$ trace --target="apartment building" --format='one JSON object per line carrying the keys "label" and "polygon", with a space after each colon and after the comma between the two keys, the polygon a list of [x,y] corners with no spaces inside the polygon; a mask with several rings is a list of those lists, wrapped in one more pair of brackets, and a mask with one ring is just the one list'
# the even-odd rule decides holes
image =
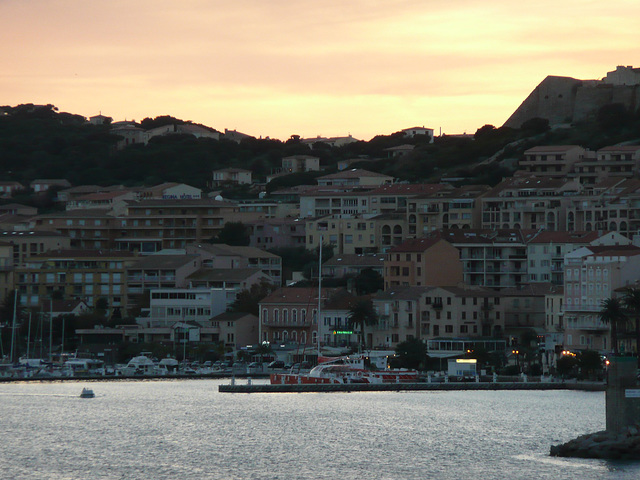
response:
{"label": "apartment building", "polygon": [[577,198],[569,198],[565,213],[568,230],[576,230],[617,231],[630,238],[640,230],[640,181],[636,179],[625,179],[618,177],[613,177],[602,180],[598,184],[585,186],[585,195]]}
{"label": "apartment building", "polygon": [[564,285],[564,256],[578,248],[590,245],[629,245],[631,241],[619,233],[615,232],[589,231],[539,231],[527,242],[528,276],[528,282],[550,282],[555,285]]}
{"label": "apartment building", "polygon": [[382,252],[386,252],[393,247],[402,243],[406,238],[407,227],[405,215],[399,214],[390,214],[372,215],[342,217],[337,215],[306,221],[307,249],[315,249],[322,243],[334,246],[334,254],[368,254]]}
{"label": "apartment building", "polygon": [[127,310],[138,309],[143,303],[145,292],[163,288],[182,288],[187,286],[187,277],[198,270],[202,264],[202,259],[197,255],[186,255],[182,253],[171,254],[169,250],[151,255],[140,257],[126,268],[127,300]]}
{"label": "apartment building", "polygon": [[148,315],[136,318],[136,323],[141,326],[149,328],[170,326],[177,322],[194,322],[202,326],[208,326],[211,318],[226,311],[228,306],[225,290],[220,288],[192,287],[190,288],[156,288],[150,292],[149,308]]}
{"label": "apartment building", "polygon": [[217,186],[228,184],[235,185],[252,185],[252,171],[238,168],[229,167],[212,171],[213,176],[212,185]]}
{"label": "apartment building", "polygon": [[294,173],[316,171],[320,171],[320,161],[319,157],[307,155],[294,155],[282,158],[282,172],[287,173]]}
{"label": "apartment building", "polygon": [[116,219],[114,225],[115,245],[118,250],[133,251],[149,254],[164,249],[185,248],[188,243],[206,241],[218,235],[226,221],[237,221],[237,207],[234,203],[204,198],[202,199],[178,199],[144,200],[127,202],[127,210],[125,215]]}
{"label": "apartment building", "polygon": [[367,191],[373,190],[373,187],[358,187],[349,186],[345,187],[315,187],[299,192],[300,212],[300,218],[324,217],[330,215],[351,216],[361,215],[370,213],[369,197],[366,195]]}
{"label": "apartment building", "polygon": [[94,251],[86,250],[55,250],[29,257],[24,264],[15,268],[15,284],[18,291],[20,304],[26,307],[39,307],[56,292],[60,292],[65,299],[82,299],[89,307],[94,307],[98,299],[104,298],[108,305],[108,314],[112,314],[117,309],[122,310],[126,305],[126,284],[127,270],[138,259],[131,252]]}
{"label": "apartment building", "polygon": [[576,181],[563,179],[528,176],[517,176],[505,179],[479,199],[482,214],[481,228],[496,229],[531,229],[566,230],[564,210],[570,198],[580,195],[583,191],[583,187]]}
{"label": "apartment building", "polygon": [[71,248],[94,250],[104,249],[109,250],[114,249],[114,240],[116,236],[115,228],[117,223],[114,216],[104,209],[97,209],[79,209],[47,214],[39,215],[30,220],[29,228],[33,230],[42,230],[56,232],[69,238]]}
{"label": "apartment building", "polygon": [[385,289],[400,286],[453,286],[463,282],[463,265],[460,260],[460,255],[457,249],[447,240],[438,236],[408,240],[403,243],[389,250],[385,263],[384,278]]}
{"label": "apartment building", "polygon": [[609,146],[598,150],[595,155],[589,155],[574,164],[573,169],[569,176],[576,178],[580,183],[587,184],[594,184],[609,177],[617,177],[630,178],[638,176],[638,168],[640,161],[640,145],[620,145],[618,146]]}
{"label": "apartment building", "polygon": [[367,345],[371,345],[375,348],[393,349],[401,342],[421,337],[421,325],[420,321],[422,310],[421,305],[430,287],[419,286],[400,286],[387,289],[376,294],[371,298],[379,319],[378,325],[369,328],[367,335]]}
{"label": "apartment building", "polygon": [[514,287],[527,281],[528,276],[527,263],[527,245],[537,232],[530,230],[467,230],[451,229],[441,232],[441,238],[447,241],[459,251],[459,256],[463,271],[463,280],[465,284],[486,287],[498,290],[504,288]]}
{"label": "apartment building", "polygon": [[451,187],[446,184],[391,184],[387,185],[383,185],[372,190],[367,193],[369,199],[370,213],[376,214],[381,213],[387,213],[406,212],[409,201],[417,196],[428,195],[435,195],[441,192],[451,191]]}
{"label": "apartment building", "polygon": [[278,285],[282,285],[282,261],[281,257],[266,251],[257,248],[245,246],[231,246],[223,244],[194,243],[187,245],[186,253],[197,255],[202,258],[202,266],[207,268],[228,269],[247,268],[259,270],[265,275],[271,278],[274,284]]}
{"label": "apartment building", "polygon": [[[317,345],[318,337],[318,321],[317,317],[319,292],[317,288],[286,287],[279,289],[260,301],[260,341],[278,344],[292,343],[302,345]],[[335,294],[336,289],[322,289],[321,308],[331,296]]]}
{"label": "apartment building", "polygon": [[318,328],[322,346],[344,349],[352,348],[356,349],[360,346],[359,339],[363,339],[362,332],[353,329],[349,321],[350,311],[355,306],[359,299],[345,290],[339,290],[326,301],[321,310],[320,321]]}
{"label": "apartment building", "polygon": [[249,246],[265,250],[268,249],[288,247],[304,247],[306,244],[306,223],[303,219],[287,217],[289,218],[269,218],[254,220],[247,225],[251,228],[250,242]]}
{"label": "apartment building", "polygon": [[26,231],[0,231],[0,241],[7,243],[12,245],[12,266],[18,266],[23,265],[30,256],[41,254],[51,250],[66,250],[70,248],[70,239],[60,233],[42,230],[40,231],[28,230]]}
{"label": "apartment building", "polygon": [[481,221],[481,209],[478,199],[485,195],[491,189],[487,185],[467,185],[453,189],[445,189],[432,193],[422,194],[408,199],[407,219],[410,237],[419,237],[440,229],[457,228],[464,229],[479,228]]}
{"label": "apartment building", "polygon": [[560,145],[556,146],[539,146],[529,149],[524,152],[524,157],[519,164],[520,168],[531,174],[541,177],[554,178],[560,179],[565,177],[572,171],[575,164],[581,161],[588,159],[596,160],[595,152],[587,150],[577,145]]}
{"label": "apartment building", "polygon": [[322,268],[323,275],[328,278],[340,278],[348,275],[355,276],[359,275],[363,270],[371,270],[383,276],[384,272],[384,263],[386,256],[385,254],[343,254],[339,255],[335,255],[327,261],[323,263]]}
{"label": "apartment building", "polygon": [[341,171],[336,173],[318,177],[317,180],[319,186],[366,186],[375,187],[388,184],[392,184],[394,182],[394,178],[390,176],[362,169],[353,168]]}
{"label": "apartment building", "polygon": [[[564,295],[564,344],[566,349],[594,349],[606,354],[612,350],[610,334],[610,326],[601,322],[599,313],[604,300],[613,297],[616,289],[632,284],[640,279],[640,248],[632,245],[586,246],[566,255],[564,264],[565,272]],[[621,343],[629,350],[632,346],[630,342],[621,339]]]}
{"label": "apartment building", "polygon": [[428,290],[426,294],[420,320],[422,338],[427,339],[457,338],[502,337],[504,330],[504,317],[501,305],[501,295],[489,289],[464,285],[453,287],[436,287]]}

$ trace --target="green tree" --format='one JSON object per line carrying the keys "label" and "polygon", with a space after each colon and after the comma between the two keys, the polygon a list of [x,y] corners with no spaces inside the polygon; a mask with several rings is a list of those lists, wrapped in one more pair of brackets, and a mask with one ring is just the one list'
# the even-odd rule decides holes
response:
{"label": "green tree", "polygon": [[263,342],[258,345],[254,352],[254,354],[255,354],[260,356],[260,363],[263,363],[264,359],[264,356],[270,356],[274,353],[273,352],[271,345],[267,342]]}
{"label": "green tree", "polygon": [[619,330],[626,321],[626,315],[621,301],[617,298],[608,298],[602,301],[601,308],[599,315],[600,320],[604,323],[610,325],[611,331],[611,341],[614,356],[619,356],[618,339],[618,334]]}
{"label": "green tree", "polygon": [[259,283],[254,284],[248,289],[243,290],[236,295],[236,300],[232,303],[230,307],[232,311],[249,313],[259,317],[259,302],[264,298],[274,291],[277,287],[271,283],[264,280]]}
{"label": "green tree", "polygon": [[570,375],[576,366],[577,364],[577,358],[571,355],[565,355],[558,359],[556,363],[556,367],[557,373],[564,377]]}
{"label": "green tree", "polygon": [[401,342],[396,346],[396,355],[397,365],[401,368],[419,369],[424,370],[429,361],[426,344],[420,340],[415,338]]}
{"label": "green tree", "polygon": [[640,368],[640,289],[636,288],[627,288],[624,292],[622,299],[623,304],[631,314],[634,320],[636,347],[636,354],[638,358],[638,368]]}
{"label": "green tree", "polygon": [[603,366],[602,356],[597,351],[591,350],[583,350],[577,357],[577,363],[586,378],[590,378],[594,372],[597,372],[601,370]]}
{"label": "green tree", "polygon": [[377,325],[379,318],[373,306],[373,302],[369,299],[361,299],[356,302],[349,312],[347,319],[348,321],[349,327],[355,331],[360,331],[361,339],[361,343],[366,347],[366,342],[365,327]]}
{"label": "green tree", "polygon": [[250,228],[241,222],[226,222],[217,236],[211,239],[211,243],[218,244],[224,244],[234,246],[248,246],[250,243]]}
{"label": "green tree", "polygon": [[361,295],[373,294],[380,290],[383,290],[384,286],[384,279],[379,273],[371,268],[365,268],[354,278],[356,291]]}

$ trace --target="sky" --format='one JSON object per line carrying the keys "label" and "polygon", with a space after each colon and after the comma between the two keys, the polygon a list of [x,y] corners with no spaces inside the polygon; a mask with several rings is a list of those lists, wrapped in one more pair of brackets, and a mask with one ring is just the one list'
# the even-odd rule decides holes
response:
{"label": "sky", "polygon": [[64,111],[89,117],[101,113],[118,121],[167,115],[204,124],[219,130],[232,129],[255,136],[286,139],[295,134],[304,137],[350,135],[362,140],[416,126],[432,127],[437,133],[472,133],[485,124],[501,126],[526,97],[548,74],[598,80],[619,65],[640,65],[640,1],[636,0],[482,0],[225,0],[88,0],[0,0],[0,105],[53,104]]}

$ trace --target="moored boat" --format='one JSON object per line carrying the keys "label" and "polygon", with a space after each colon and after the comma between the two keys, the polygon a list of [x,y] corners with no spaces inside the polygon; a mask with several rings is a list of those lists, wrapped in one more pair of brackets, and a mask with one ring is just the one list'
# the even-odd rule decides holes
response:
{"label": "moored boat", "polygon": [[418,372],[414,370],[399,369],[395,370],[390,369],[372,370],[363,367],[362,358],[354,357],[343,357],[329,362],[319,364],[307,373],[273,373],[270,377],[270,384],[338,384],[359,383],[372,384],[395,383],[410,383],[418,381]]}

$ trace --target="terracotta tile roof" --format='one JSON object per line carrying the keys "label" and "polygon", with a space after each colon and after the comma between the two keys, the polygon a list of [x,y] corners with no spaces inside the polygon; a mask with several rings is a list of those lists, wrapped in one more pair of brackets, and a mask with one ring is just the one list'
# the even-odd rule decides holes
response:
{"label": "terracotta tile roof", "polygon": [[331,179],[347,179],[365,177],[378,177],[393,178],[393,177],[379,173],[370,171],[363,169],[349,169],[339,172],[319,177],[318,176],[318,180]]}
{"label": "terracotta tile roof", "polygon": [[611,246],[590,246],[588,247],[591,252],[593,252],[591,256],[607,257],[616,256],[631,256],[640,255],[640,247],[633,245],[615,245]]}
{"label": "terracotta tile roof", "polygon": [[504,289],[500,292],[502,296],[540,296],[553,294],[558,295],[562,295],[564,291],[563,286],[556,285],[549,283],[532,283],[519,286],[521,287],[516,287]]}
{"label": "terracotta tile roof", "polygon": [[[302,304],[317,308],[318,296],[318,288],[312,287],[284,287],[277,290],[260,301],[260,304]],[[322,289],[322,297],[325,299],[329,297],[337,290],[332,288],[330,289]]]}
{"label": "terracotta tile roof", "polygon": [[532,238],[529,243],[535,244],[548,243],[566,243],[570,244],[574,243],[579,244],[588,244],[604,235],[605,234],[610,232],[607,231],[598,233],[598,231],[541,231]]}
{"label": "terracotta tile roof", "polygon": [[499,229],[495,230],[485,229],[448,229],[441,232],[442,238],[454,244],[493,244],[526,243],[534,237],[538,231],[525,229]]}
{"label": "terracotta tile roof", "polygon": [[67,250],[54,250],[29,257],[29,260],[65,259],[84,258],[97,258],[101,259],[108,258],[134,258],[138,257],[134,253],[125,251],[93,250],[75,250],[69,249]]}
{"label": "terracotta tile roof", "polygon": [[374,301],[399,300],[416,300],[434,287],[418,286],[405,286],[403,287],[393,287],[375,294],[372,299]]}
{"label": "terracotta tile roof", "polygon": [[227,269],[219,268],[202,268],[191,274],[186,277],[187,280],[198,281],[220,282],[224,281],[231,282],[239,282],[247,279],[255,275],[262,274],[260,270],[253,268],[231,268]]}
{"label": "terracotta tile roof", "polygon": [[129,268],[132,269],[157,269],[155,268],[170,269],[179,268],[199,258],[197,255],[172,255],[156,254],[154,255],[150,255],[142,258]]}
{"label": "terracotta tile roof", "polygon": [[619,145],[617,146],[609,146],[602,148],[597,151],[598,153],[603,152],[603,153],[612,152],[629,152],[634,153],[632,152],[640,151],[640,145]]}
{"label": "terracotta tile roof", "polygon": [[393,184],[391,185],[384,185],[368,192],[371,195],[406,195],[431,194],[452,188],[445,184]]}
{"label": "terracotta tile roof", "polygon": [[335,255],[330,259],[323,263],[323,266],[350,266],[373,267],[382,267],[386,254],[380,254],[360,255],[352,254],[342,254],[338,255]]}
{"label": "terracotta tile roof", "polygon": [[578,148],[584,148],[578,145],[551,145],[549,146],[537,146],[532,148],[525,151],[525,155],[531,153],[531,154],[538,153],[566,152],[573,149]]}
{"label": "terracotta tile roof", "polygon": [[433,246],[442,239],[438,236],[424,238],[412,239],[407,240],[401,244],[392,248],[388,253],[396,253],[419,252],[423,252],[427,250]]}

